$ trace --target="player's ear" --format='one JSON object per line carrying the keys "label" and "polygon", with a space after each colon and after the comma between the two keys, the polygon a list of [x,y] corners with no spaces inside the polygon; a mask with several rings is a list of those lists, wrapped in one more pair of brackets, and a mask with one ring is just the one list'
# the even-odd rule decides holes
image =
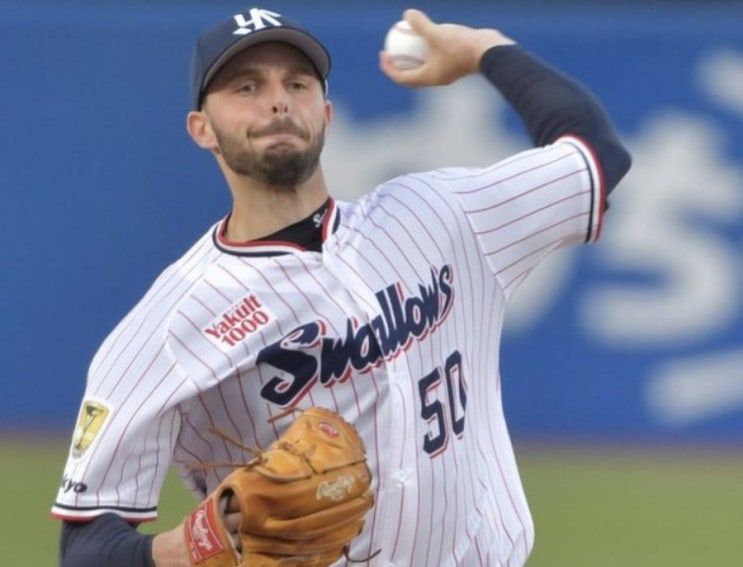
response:
{"label": "player's ear", "polygon": [[325,100],[325,128],[326,134],[332,122],[333,114],[333,105],[329,100]]}
{"label": "player's ear", "polygon": [[186,127],[189,134],[196,144],[205,149],[212,149],[216,144],[216,139],[207,117],[203,111],[190,111],[187,116]]}

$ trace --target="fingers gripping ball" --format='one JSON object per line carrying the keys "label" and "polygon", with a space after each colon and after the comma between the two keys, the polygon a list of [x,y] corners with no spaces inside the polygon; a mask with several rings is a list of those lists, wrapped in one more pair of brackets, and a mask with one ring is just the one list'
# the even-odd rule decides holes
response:
{"label": "fingers gripping ball", "polygon": [[[322,408],[310,408],[299,415],[280,438],[251,462],[230,474],[204,502],[183,522],[192,565],[200,567],[268,566],[306,565],[319,567],[329,565],[343,556],[350,541],[363,530],[365,514],[373,507],[374,499],[370,489],[371,477],[362,441],[355,429],[338,415]],[[241,520],[235,544],[220,520],[229,500],[234,497],[240,505]]]}
{"label": "fingers gripping ball", "polygon": [[391,60],[395,67],[402,69],[413,69],[423,64],[426,60],[428,52],[428,45],[425,39],[415,32],[406,21],[402,20],[392,26],[385,37],[384,50],[391,56]]}

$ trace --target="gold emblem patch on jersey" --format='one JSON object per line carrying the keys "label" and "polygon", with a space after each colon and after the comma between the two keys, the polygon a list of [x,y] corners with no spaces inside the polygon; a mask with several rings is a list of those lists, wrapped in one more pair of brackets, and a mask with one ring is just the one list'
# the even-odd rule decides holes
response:
{"label": "gold emblem patch on jersey", "polygon": [[72,455],[77,458],[81,457],[91,445],[102,428],[111,410],[102,403],[94,401],[84,401],[77,422],[73,437],[72,446]]}

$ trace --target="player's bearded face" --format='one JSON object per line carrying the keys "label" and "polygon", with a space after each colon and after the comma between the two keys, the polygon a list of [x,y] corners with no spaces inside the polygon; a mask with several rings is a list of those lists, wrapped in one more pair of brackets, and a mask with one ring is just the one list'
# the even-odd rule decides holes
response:
{"label": "player's bearded face", "polygon": [[[320,157],[324,144],[324,129],[321,125],[315,132],[310,132],[287,117],[276,119],[267,126],[251,128],[243,135],[234,135],[221,128],[213,127],[222,157],[229,168],[237,174],[247,176],[270,185],[293,187],[309,178],[318,166]],[[280,141],[266,146],[254,143],[264,137],[282,134],[289,134],[307,142],[306,148],[301,149],[295,144]]]}

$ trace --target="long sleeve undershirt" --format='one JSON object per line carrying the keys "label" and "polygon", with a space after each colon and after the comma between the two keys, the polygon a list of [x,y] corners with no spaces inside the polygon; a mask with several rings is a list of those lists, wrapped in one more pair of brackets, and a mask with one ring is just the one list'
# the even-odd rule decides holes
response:
{"label": "long sleeve undershirt", "polygon": [[133,526],[117,515],[108,513],[100,516],[89,522],[63,522],[60,544],[60,567],[156,567],[152,555],[152,536],[139,533]]}
{"label": "long sleeve undershirt", "polygon": [[490,83],[497,88],[519,115],[536,146],[542,146],[553,142],[563,135],[572,134],[581,138],[592,148],[601,167],[607,194],[614,188],[631,167],[631,157],[619,140],[609,119],[601,106],[594,97],[585,87],[546,64],[517,45],[492,47],[483,56],[480,63],[480,71]]}

